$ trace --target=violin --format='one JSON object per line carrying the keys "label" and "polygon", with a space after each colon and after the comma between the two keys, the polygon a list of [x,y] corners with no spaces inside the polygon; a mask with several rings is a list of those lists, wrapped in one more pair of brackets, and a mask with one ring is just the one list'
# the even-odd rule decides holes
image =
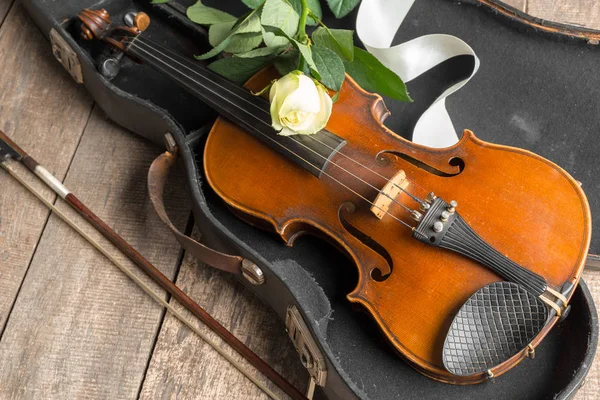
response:
{"label": "violin", "polygon": [[278,76],[271,67],[257,73],[243,88],[144,36],[143,31],[149,21],[140,12],[133,26],[113,26],[106,11],[83,10],[79,15],[84,39],[101,39],[138,61],[152,66],[220,113],[207,139],[203,160],[207,182],[236,215],[251,225],[277,233],[290,247],[301,235],[310,234],[331,242],[353,261],[359,276],[357,287],[347,295],[349,301],[362,307],[372,317],[394,349],[418,371],[434,379],[453,384],[474,384],[502,374],[530,355],[557,322],[568,313],[568,302],[581,277],[591,238],[591,216],[587,199],[578,182],[560,167],[530,151],[483,142],[467,129],[455,146],[435,150],[408,141],[386,128],[384,121],[389,114],[380,95],[368,93],[347,76],[326,128],[313,135],[280,136],[272,127],[268,100],[253,95]]}

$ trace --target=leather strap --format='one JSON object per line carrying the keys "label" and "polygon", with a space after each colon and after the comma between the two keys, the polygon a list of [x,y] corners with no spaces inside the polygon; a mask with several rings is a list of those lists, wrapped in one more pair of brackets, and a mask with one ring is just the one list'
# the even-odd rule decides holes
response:
{"label": "leather strap", "polygon": [[181,246],[199,260],[215,268],[231,273],[238,274],[242,274],[242,257],[225,254],[212,249],[196,241],[179,231],[172,223],[165,209],[163,197],[164,189],[167,177],[170,169],[175,163],[177,157],[173,153],[165,152],[154,160],[149,170],[148,177],[148,190],[150,199],[156,212],[160,218],[170,229]]}

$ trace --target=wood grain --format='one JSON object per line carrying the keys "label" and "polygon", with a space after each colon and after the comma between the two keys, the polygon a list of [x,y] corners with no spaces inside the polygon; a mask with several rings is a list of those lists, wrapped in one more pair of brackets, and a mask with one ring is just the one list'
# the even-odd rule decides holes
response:
{"label": "wood grain", "polygon": [[593,0],[563,0],[559,1],[553,0],[504,0],[505,3],[512,6],[533,16],[550,21],[585,27],[592,29],[600,29],[600,2]]}
{"label": "wood grain", "polygon": [[[162,319],[162,309],[158,306],[104,258],[67,226],[52,216],[47,224],[0,343],[0,399],[38,398],[61,399],[133,398],[137,395],[151,350]],[[94,110],[64,183],[103,219],[172,279],[178,262],[179,248],[167,229],[154,214],[146,195],[145,175],[148,167],[160,150],[148,142],[125,132],[106,119],[101,111]],[[189,204],[180,179],[166,194],[174,223],[182,230],[189,215]],[[73,217],[77,214],[65,204],[59,201],[59,208]],[[83,223],[88,231],[106,243],[92,227]]]}
{"label": "wood grain", "polygon": [[[16,2],[0,30],[0,57],[3,71],[0,77],[0,128],[24,147],[60,179],[64,177],[88,119],[92,104],[91,100],[83,88],[75,85],[70,77],[54,59],[48,43],[28,17],[20,4]],[[0,173],[0,294],[0,333],[2,332],[11,308],[29,264],[48,216],[48,210],[35,199],[28,195],[8,175]],[[55,198],[42,184],[33,178],[34,187],[43,189],[48,198]],[[11,2],[2,0],[0,4],[0,21]]]}
{"label": "wood grain", "polygon": [[[284,326],[273,312],[231,276],[198,262],[189,256],[185,256],[177,281],[178,285],[234,334],[299,389],[303,391],[308,380],[308,375],[300,363],[297,355],[286,335]],[[165,319],[152,357],[140,396],[140,399],[249,399],[268,399],[265,395],[238,371],[234,369],[219,355],[175,318],[169,315]],[[215,339],[219,343],[223,342],[202,325],[201,329]],[[269,382],[269,388],[280,394],[278,388]],[[229,353],[242,360],[238,355],[228,348]],[[177,304],[177,309],[183,309]],[[249,363],[243,362],[250,368]]]}
{"label": "wood grain", "polygon": [[570,0],[566,1],[546,0],[529,0],[527,3],[526,11],[535,16],[552,21],[581,26],[594,29],[600,29],[600,2],[593,0]]}
{"label": "wood grain", "polygon": [[[97,259],[98,255],[57,220],[51,218],[35,255],[36,247],[48,215],[47,211],[8,177],[0,171],[0,333],[32,257],[31,269],[0,345],[0,398],[115,398],[126,399],[141,398],[215,399],[264,398],[246,379],[174,319],[166,317],[153,354],[152,342],[162,314],[142,295],[124,296],[129,289],[136,291],[129,282],[121,280],[114,268]],[[0,76],[0,127],[60,178],[64,177],[88,118],[92,102],[53,58],[46,41],[16,2],[0,31],[0,55],[3,61],[3,72]],[[95,134],[104,137],[97,152],[79,150],[67,178],[77,194],[105,219],[111,214],[118,216],[120,222],[111,220],[123,236],[137,244],[148,235],[154,237],[153,247],[140,251],[172,275],[176,250],[170,247],[171,238],[158,227],[141,188],[149,161],[156,150],[121,129],[106,123],[96,110],[90,124]],[[178,279],[179,284],[261,355],[274,362],[275,367],[302,389],[306,378],[281,324],[270,310],[239,285],[208,268],[186,259]],[[511,4],[542,18],[600,28],[599,4],[592,0],[506,0]],[[144,155],[133,164],[118,164],[124,168],[117,179],[110,161],[100,168],[90,167],[106,160],[98,152],[122,151],[125,142],[130,149],[143,149]],[[600,391],[600,361],[598,355],[586,383],[576,396],[577,400],[596,400]],[[600,273],[587,271],[583,275],[600,306]],[[0,0],[0,23],[13,1]],[[94,179],[105,172],[115,181],[93,185]],[[181,224],[186,213],[175,212],[177,203],[168,208]],[[184,202],[180,194],[172,193],[167,197]],[[151,356],[145,380],[142,370]],[[89,140],[87,130],[81,146]],[[124,297],[128,303],[126,309],[121,303]]]}

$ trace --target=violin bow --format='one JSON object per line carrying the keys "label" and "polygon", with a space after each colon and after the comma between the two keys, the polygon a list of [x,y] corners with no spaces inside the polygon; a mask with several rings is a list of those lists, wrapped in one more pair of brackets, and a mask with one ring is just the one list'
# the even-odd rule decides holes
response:
{"label": "violin bow", "polygon": [[0,130],[0,166],[31,192],[54,213],[81,235],[131,279],[152,298],[163,306],[224,357],[270,397],[274,399],[279,399],[277,395],[254,377],[240,364],[225,352],[207,336],[200,331],[187,319],[127,268],[112,256],[108,251],[95,241],[71,220],[22,179],[8,164],[11,159],[20,162],[49,187],[106,238],[122,252],[161,287],[169,293],[183,306],[207,326],[252,365],[294,400],[308,400],[303,394],[222,325],[185,293],[94,213],[54,176],[8,137],[4,132]]}

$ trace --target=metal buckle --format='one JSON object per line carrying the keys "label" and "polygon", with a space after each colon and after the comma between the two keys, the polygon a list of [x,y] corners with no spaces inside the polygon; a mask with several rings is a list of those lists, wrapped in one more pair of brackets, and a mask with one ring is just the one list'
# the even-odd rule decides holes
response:
{"label": "metal buckle", "polygon": [[265,282],[265,277],[263,271],[254,263],[247,259],[242,259],[242,274],[247,281],[256,286],[261,285]]}

